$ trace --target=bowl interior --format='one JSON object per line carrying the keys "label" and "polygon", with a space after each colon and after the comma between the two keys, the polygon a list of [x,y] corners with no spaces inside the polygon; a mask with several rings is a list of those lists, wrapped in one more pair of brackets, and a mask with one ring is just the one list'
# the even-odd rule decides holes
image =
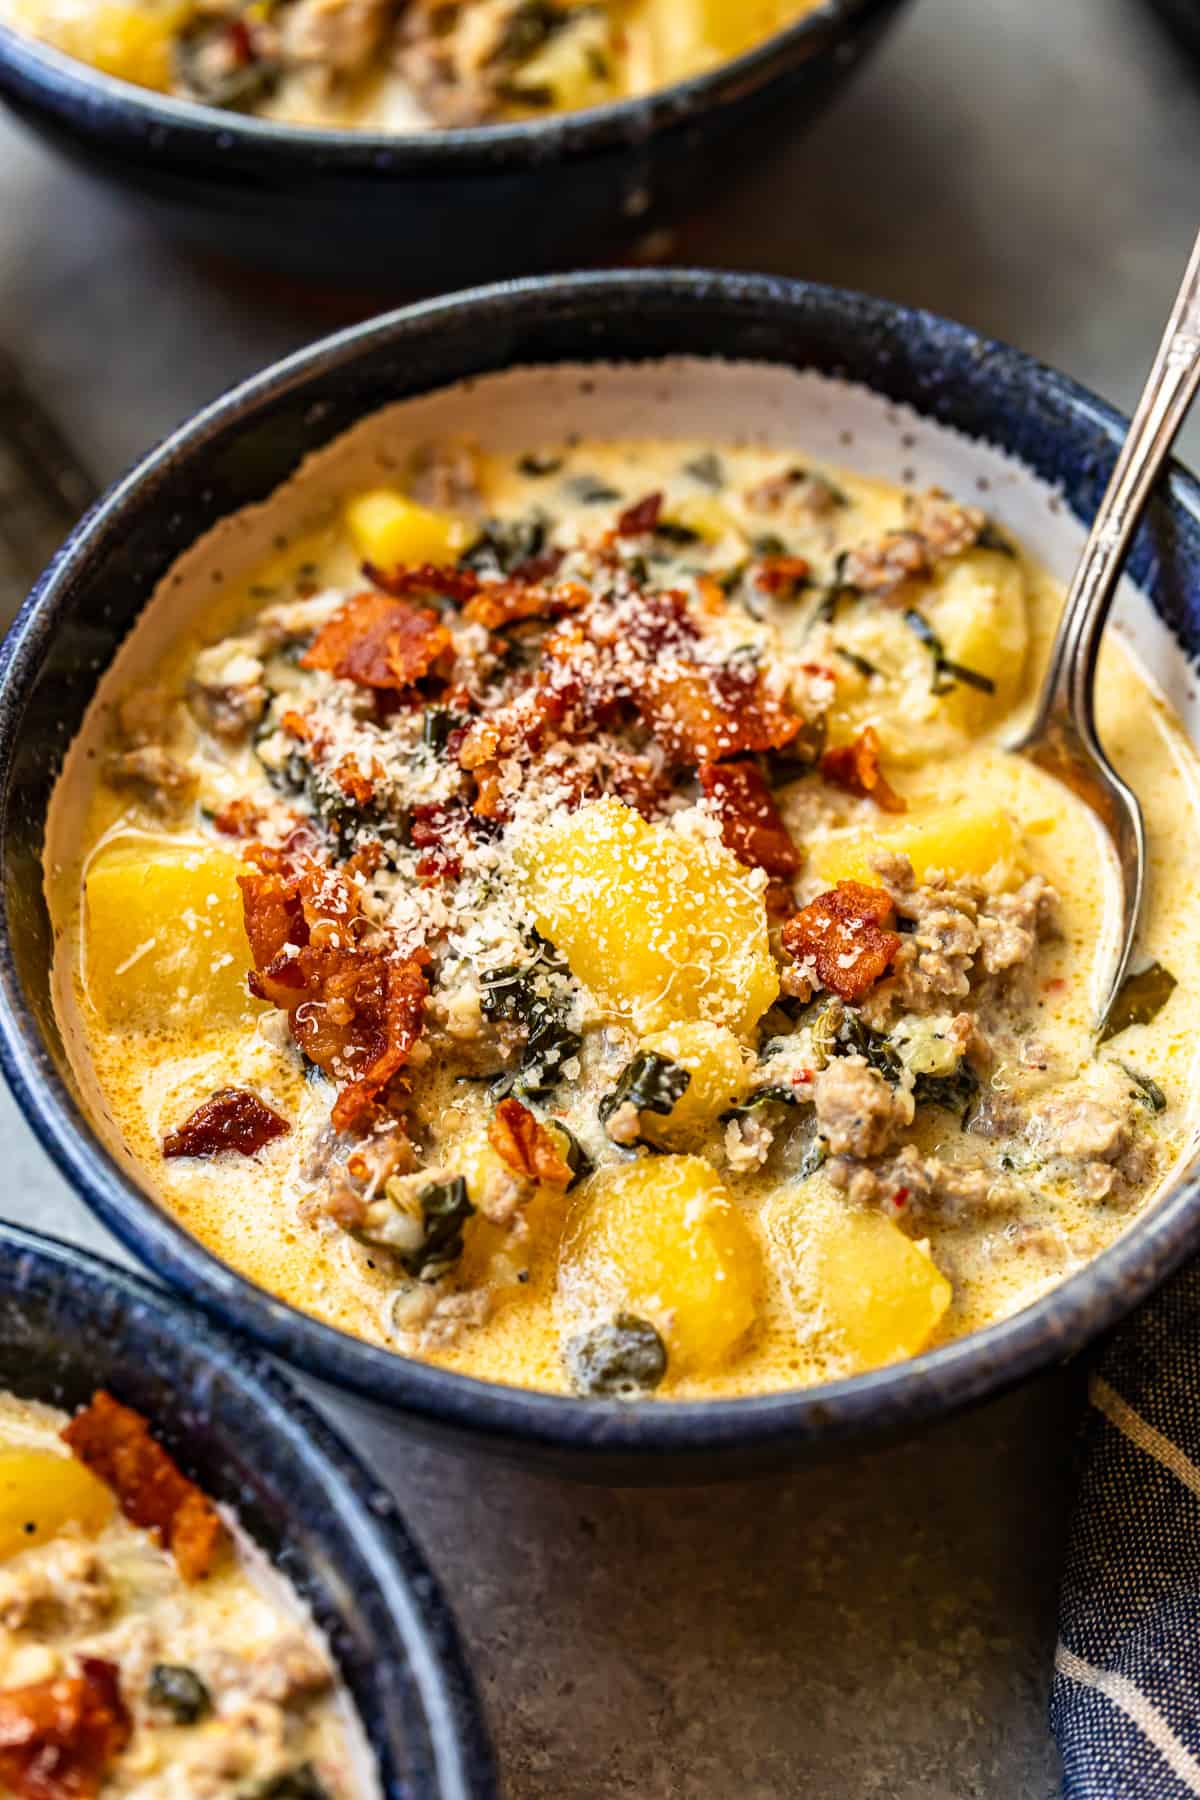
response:
{"label": "bowl interior", "polygon": [[91,1256],[13,1228],[0,1226],[0,1387],[71,1411],[104,1386],[145,1415],[188,1474],[237,1518],[308,1608],[335,1655],[378,1766],[387,1800],[417,1795],[458,1800],[492,1791],[486,1742],[448,1612],[419,1556],[390,1515],[392,1505],[307,1405],[276,1376],[138,1281]]}
{"label": "bowl interior", "polygon": [[[164,1216],[95,1141],[49,1000],[50,937],[39,864],[50,789],[105,664],[176,558],[223,518],[269,495],[317,451],[325,462],[300,473],[296,490],[367,453],[382,431],[389,443],[463,427],[498,445],[560,435],[564,416],[579,431],[761,437],[908,483],[938,483],[983,505],[1064,577],[1109,471],[1122,426],[1113,414],[1064,379],[940,319],[800,284],[684,273],[585,277],[511,285],[427,304],[341,335],[237,390],[163,446],[87,520],[26,605],[0,661],[1,872],[4,882],[0,1041],[7,1071],[47,1147],[106,1220],[153,1266],[305,1367],[385,1404],[492,1439],[620,1455],[645,1451],[711,1456],[785,1438],[793,1445],[909,1423],[987,1392],[1081,1343],[1115,1320],[1183,1255],[1195,1236],[1196,1192],[1181,1182],[1094,1264],[1015,1318],[901,1365],[813,1390],[753,1399],[631,1409],[500,1389],[360,1344],[281,1307],[220,1266]],[[1119,621],[1175,707],[1198,724],[1188,661],[1199,639],[1200,505],[1195,484],[1179,472],[1154,505],[1132,560]],[[186,573],[239,554],[239,525],[201,546],[155,603],[161,620],[173,626],[203,587]],[[330,450],[332,441],[387,405],[396,409]]]}

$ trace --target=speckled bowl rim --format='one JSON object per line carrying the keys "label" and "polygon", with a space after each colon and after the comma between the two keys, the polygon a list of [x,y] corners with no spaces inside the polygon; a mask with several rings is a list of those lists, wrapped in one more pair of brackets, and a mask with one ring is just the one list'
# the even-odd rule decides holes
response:
{"label": "speckled bowl rim", "polygon": [[163,95],[104,73],[21,32],[0,20],[0,68],[8,67],[32,92],[68,98],[90,115],[138,122],[148,155],[154,155],[154,132],[165,133],[177,144],[202,150],[253,148],[265,168],[305,152],[315,168],[391,174],[413,172],[467,173],[542,164],[620,146],[647,145],[658,133],[766,87],[775,77],[852,41],[909,4],[912,0],[825,0],[820,7],[738,56],[686,81],[606,105],[527,120],[420,132],[394,133],[285,124]]}
{"label": "speckled bowl rim", "polygon": [[[1079,1350],[1118,1322],[1174,1269],[1200,1240],[1200,1177],[1180,1182],[1093,1262],[1013,1317],[906,1361],[816,1387],[731,1399],[625,1405],[507,1387],[423,1363],[351,1337],[287,1306],[223,1264],[126,1177],[103,1147],[54,1066],[19,981],[4,908],[0,907],[0,1063],[26,1119],[64,1175],[117,1236],[156,1272],[199,1304],[305,1372],[379,1405],[501,1448],[540,1447],[565,1455],[639,1459],[648,1480],[660,1458],[666,1479],[673,1456],[827,1446],[880,1433],[901,1433],[1001,1390]],[[565,318],[579,334],[578,359],[605,355],[591,348],[586,316],[611,306],[635,309],[649,298],[684,307],[717,295],[725,307],[761,305],[858,334],[867,342],[905,331],[921,342],[935,342],[975,370],[995,373],[1052,416],[1062,412],[1113,460],[1127,428],[1126,419],[1080,385],[1024,354],[928,312],[849,292],[784,278],[695,270],[630,270],[499,283],[399,309],[323,339],[234,388],[166,439],[89,511],[32,591],[0,649],[0,890],[8,867],[7,823],[15,738],[75,575],[83,573],[100,539],[119,534],[121,515],[139,511],[141,489],[204,443],[282,393],[302,389],[308,377],[336,372],[378,343],[418,339],[451,322],[485,333],[499,319]],[[1200,483],[1174,463],[1160,490],[1170,513],[1183,515],[1200,539]],[[992,429],[974,427],[975,435],[1014,449],[1000,406]],[[1145,574],[1140,550],[1131,563],[1136,578]]]}
{"label": "speckled bowl rim", "polygon": [[[318,1490],[368,1569],[375,1597],[386,1611],[395,1633],[395,1651],[403,1656],[424,1715],[437,1790],[444,1800],[493,1800],[498,1793],[492,1751],[453,1616],[433,1574],[402,1523],[394,1497],[372,1476],[334,1429],[271,1364],[200,1317],[169,1292],[87,1250],[21,1226],[0,1221],[0,1337],[5,1330],[3,1307],[32,1289],[54,1296],[73,1290],[92,1302],[95,1311],[110,1320],[115,1301],[121,1318],[123,1356],[151,1343],[157,1364],[205,1374],[217,1367],[253,1426],[256,1440],[280,1444],[311,1488]],[[386,1791],[397,1800],[410,1791],[401,1778]],[[329,1562],[337,1569],[341,1543],[328,1544]]]}

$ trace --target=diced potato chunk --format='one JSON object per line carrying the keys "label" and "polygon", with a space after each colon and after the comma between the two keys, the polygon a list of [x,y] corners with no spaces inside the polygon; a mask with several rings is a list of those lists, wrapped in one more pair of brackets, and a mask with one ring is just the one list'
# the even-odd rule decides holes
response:
{"label": "diced potato chunk", "polygon": [[785,1286],[790,1290],[798,1315],[823,1325],[842,1346],[856,1368],[867,1369],[915,1355],[927,1345],[951,1302],[952,1287],[929,1255],[882,1212],[854,1209],[820,1173],[795,1187],[780,1190],[763,1210],[763,1224],[779,1254]]}
{"label": "diced potato chunk", "polygon": [[[549,1255],[558,1237],[567,1204],[561,1190],[521,1181],[488,1142],[486,1131],[482,1130],[456,1142],[445,1158],[449,1174],[463,1174],[475,1215],[467,1221],[463,1233],[463,1252],[457,1270],[466,1287],[490,1281],[500,1288],[516,1288],[518,1272]],[[511,1225],[519,1215],[519,1227],[515,1232]],[[518,1208],[509,1215],[513,1198]]]}
{"label": "diced potato chunk", "polygon": [[75,0],[16,0],[13,17],[32,33],[65,53],[87,62],[107,74],[163,92],[171,85],[174,37],[195,10],[189,0],[164,0],[159,4],[121,4],[114,0],[95,5],[80,5]]}
{"label": "diced potato chunk", "polygon": [[789,13],[783,0],[639,0],[633,13],[651,37],[656,78],[661,84],[676,81],[741,53],[779,28]]}
{"label": "diced potato chunk", "polygon": [[380,489],[365,491],[348,501],[344,509],[345,523],[360,557],[385,571],[404,565],[445,565],[453,563],[468,546],[472,535],[469,525],[452,515],[426,508],[394,489]]}
{"label": "diced potato chunk", "polygon": [[84,975],[87,994],[107,1025],[139,1027],[229,1023],[258,1008],[245,987],[251,960],[236,877],[241,865],[232,854],[191,841],[127,839],[103,849],[90,864],[85,878]]}
{"label": "diced potato chunk", "polygon": [[622,1167],[605,1169],[590,1180],[564,1241],[559,1270],[559,1291],[570,1313],[581,1318],[612,1317],[624,1311],[653,1323],[667,1346],[669,1375],[715,1369],[728,1362],[755,1321],[761,1277],[759,1249],[751,1228],[706,1160],[690,1156],[652,1156]]}
{"label": "diced potato chunk", "polygon": [[564,954],[574,974],[616,1018],[630,1021],[641,1032],[702,1018],[747,1034],[778,994],[778,974],[769,950],[764,897],[752,877],[720,843],[648,823],[618,800],[602,800],[550,825],[518,851],[517,858],[533,924]]}
{"label": "diced potato chunk", "polygon": [[976,733],[1009,710],[1020,695],[1028,645],[1028,626],[1024,576],[1018,561],[997,551],[977,550],[942,566],[934,577],[928,611],[950,660],[992,681],[994,691],[990,694],[961,681],[942,700],[947,711],[966,732]]}
{"label": "diced potato chunk", "polygon": [[681,1146],[706,1132],[718,1115],[737,1103],[745,1094],[748,1082],[744,1053],[736,1037],[723,1027],[700,1021],[672,1027],[644,1038],[639,1048],[667,1058],[689,1071],[690,1082],[668,1116],[646,1112],[641,1115],[641,1134],[652,1142],[674,1147]]}
{"label": "diced potato chunk", "polygon": [[111,1491],[74,1458],[45,1449],[0,1449],[0,1561],[24,1549],[45,1543],[68,1526],[93,1535],[102,1529],[115,1510]]}
{"label": "diced potato chunk", "polygon": [[812,847],[809,869],[828,885],[847,879],[878,884],[879,878],[870,859],[879,852],[899,852],[909,858],[918,882],[924,881],[934,869],[957,875],[984,875],[998,863],[1021,867],[1024,862],[1021,837],[1016,825],[1007,814],[981,803],[915,815],[878,831],[850,831],[833,835]]}

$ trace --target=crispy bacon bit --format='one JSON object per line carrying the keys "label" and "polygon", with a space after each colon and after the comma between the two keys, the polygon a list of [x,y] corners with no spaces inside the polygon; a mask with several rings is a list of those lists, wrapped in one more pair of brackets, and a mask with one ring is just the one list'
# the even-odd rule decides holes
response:
{"label": "crispy bacon bit", "polygon": [[183,1580],[193,1583],[207,1574],[224,1539],[224,1528],[214,1506],[198,1487],[185,1477],[169,1453],[155,1440],[144,1417],[100,1389],[60,1434],[76,1458],[113,1490],[124,1516],[137,1526],[154,1531],[173,1556]]}
{"label": "crispy bacon bit", "polygon": [[295,709],[287,709],[281,716],[279,722],[280,728],[284,733],[300,742],[307,742],[313,737],[314,731],[313,721],[304,713]]}
{"label": "crispy bacon bit", "polygon": [[643,720],[661,745],[675,761],[689,767],[725,760],[730,757],[781,748],[797,734],[803,724],[786,703],[771,694],[755,669],[737,664],[707,665],[672,658],[647,666],[634,700]]}
{"label": "crispy bacon bit", "polygon": [[891,813],[901,813],[907,810],[907,801],[892,788],[884,776],[880,767],[881,743],[874,727],[868,726],[849,744],[829,749],[823,754],[820,765],[822,778],[828,783],[860,797],[872,799],[882,810]]}
{"label": "crispy bacon bit", "polygon": [[592,596],[581,583],[564,582],[549,590],[539,581],[516,578],[486,585],[463,608],[463,619],[484,625],[490,631],[497,631],[522,620],[535,618],[551,620],[558,619],[587,605]]}
{"label": "crispy bacon bit", "polygon": [[393,598],[405,599],[422,595],[446,599],[460,606],[467,602],[479,591],[482,584],[475,570],[424,564],[397,567],[394,571],[386,572],[369,562],[363,562],[362,571],[365,578]]}
{"label": "crispy bacon bit", "polygon": [[215,1092],[194,1111],[180,1127],[163,1139],[163,1158],[208,1157],[227,1152],[253,1156],[268,1143],[290,1131],[290,1124],[249,1090],[223,1087]]}
{"label": "crispy bacon bit", "polygon": [[213,823],[218,831],[229,836],[245,838],[253,837],[261,827],[265,814],[264,808],[247,796],[240,796],[233,799],[214,816]]}
{"label": "crispy bacon bit", "polygon": [[557,546],[550,546],[538,554],[525,558],[515,566],[512,572],[515,578],[528,582],[541,582],[554,578],[566,556],[566,550]]}
{"label": "crispy bacon bit", "polygon": [[488,1130],[488,1141],[502,1161],[517,1175],[542,1184],[566,1188],[573,1180],[573,1173],[549,1130],[519,1101],[510,1097],[498,1105]]}
{"label": "crispy bacon bit", "polygon": [[663,503],[663,493],[657,492],[646,496],[620,514],[615,529],[618,537],[634,537],[648,534],[654,531],[660,519]]}
{"label": "crispy bacon bit", "polygon": [[331,778],[343,794],[357,806],[366,806],[373,800],[376,780],[381,772],[376,764],[372,777],[365,776],[352,753],[340,760],[331,772]]}
{"label": "crispy bacon bit", "polygon": [[111,1763],[129,1741],[132,1723],[120,1693],[117,1667],[106,1660],[85,1656],[79,1660],[78,1673],[0,1692],[0,1789],[23,1800],[96,1800]]}
{"label": "crispy bacon bit", "polygon": [[449,846],[447,840],[460,830],[467,816],[462,801],[455,801],[448,804],[424,804],[413,808],[410,818],[410,844],[422,853],[417,859],[416,872],[421,881],[456,881],[462,872],[462,860]]}
{"label": "crispy bacon bit", "polygon": [[368,592],[352,598],[323,628],[300,661],[301,668],[328,671],[337,677],[371,689],[400,692],[431,673],[448,673],[453,657],[452,638],[436,613],[381,594]]}
{"label": "crispy bacon bit", "polygon": [[748,760],[717,764],[703,764],[697,773],[702,793],[713,803],[720,823],[723,842],[743,864],[762,868],[772,877],[785,877],[795,872],[800,861],[763,774],[755,763]]}
{"label": "crispy bacon bit", "polygon": [[762,591],[779,596],[790,596],[809,580],[810,566],[806,559],[798,556],[777,555],[765,558],[755,572],[755,583]]}
{"label": "crispy bacon bit", "polygon": [[785,924],[780,938],[785,952],[813,969],[822,985],[846,1001],[856,1000],[882,976],[900,948],[901,937],[889,927],[895,917],[891,897],[884,889],[845,880],[812,901]]}
{"label": "crispy bacon bit", "polygon": [[336,1130],[348,1130],[361,1120],[405,1064],[422,1028],[427,987],[419,958],[399,959],[381,933],[370,931],[353,884],[306,852],[291,855],[257,844],[251,853],[257,866],[240,875],[247,933],[255,966],[248,980],[252,992],[287,1012],[293,1037],[308,1058],[342,1085],[331,1116]]}

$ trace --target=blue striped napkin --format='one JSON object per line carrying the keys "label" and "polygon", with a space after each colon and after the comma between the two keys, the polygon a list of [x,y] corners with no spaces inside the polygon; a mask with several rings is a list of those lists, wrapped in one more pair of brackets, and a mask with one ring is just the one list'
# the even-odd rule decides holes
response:
{"label": "blue striped napkin", "polygon": [[1064,1761],[1063,1800],[1175,1800],[1200,1796],[1200,1266],[1194,1263],[1151,1300],[1105,1349],[1091,1374],[1084,1471],[1063,1580],[1050,1721]]}

